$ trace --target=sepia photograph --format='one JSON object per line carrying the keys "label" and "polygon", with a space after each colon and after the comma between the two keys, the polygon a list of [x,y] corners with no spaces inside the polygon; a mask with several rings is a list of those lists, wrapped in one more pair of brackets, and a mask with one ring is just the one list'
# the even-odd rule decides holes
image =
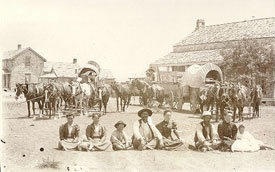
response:
{"label": "sepia photograph", "polygon": [[0,122],[0,172],[167,172],[270,172],[275,170],[275,0],[84,0],[0,0],[0,55],[2,59]]}

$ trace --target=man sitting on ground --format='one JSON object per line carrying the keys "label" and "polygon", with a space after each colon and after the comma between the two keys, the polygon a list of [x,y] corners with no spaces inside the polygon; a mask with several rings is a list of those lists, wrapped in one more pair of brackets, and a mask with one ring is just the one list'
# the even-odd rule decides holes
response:
{"label": "man sitting on ground", "polygon": [[202,115],[202,117],[203,121],[198,124],[197,125],[194,140],[196,148],[200,151],[203,152],[215,150],[218,148],[219,144],[216,137],[217,137],[216,131],[213,124],[210,123],[212,116],[211,117],[211,112],[207,111],[204,111]]}
{"label": "man sitting on ground", "polygon": [[74,115],[70,113],[66,115],[67,121],[68,122],[60,126],[59,130],[59,134],[60,140],[58,146],[58,148],[65,151],[67,150],[71,150],[75,149],[80,150],[79,143],[80,145],[79,137],[79,133],[80,129],[78,125],[73,122],[74,118]]}
{"label": "man sitting on ground", "polygon": [[142,150],[149,149],[159,149],[163,148],[163,141],[161,133],[158,130],[152,122],[148,121],[148,116],[150,116],[152,115],[152,111],[149,109],[146,108],[141,110],[137,113],[140,118],[142,118],[135,122],[133,128],[134,134],[132,138],[133,144],[134,149]]}
{"label": "man sitting on ground", "polygon": [[126,150],[130,148],[130,143],[128,142],[128,138],[126,134],[123,130],[126,126],[126,124],[122,121],[118,121],[115,125],[116,130],[114,131],[113,132],[111,136],[111,140],[110,138],[112,144],[113,150]]}
{"label": "man sitting on ground", "polygon": [[224,112],[226,113],[225,114],[223,122],[218,125],[218,132],[219,138],[220,138],[222,142],[221,143],[221,151],[224,151],[231,150],[231,147],[234,142],[236,139],[236,137],[238,130],[237,126],[233,123],[232,122],[232,112],[228,110]]}

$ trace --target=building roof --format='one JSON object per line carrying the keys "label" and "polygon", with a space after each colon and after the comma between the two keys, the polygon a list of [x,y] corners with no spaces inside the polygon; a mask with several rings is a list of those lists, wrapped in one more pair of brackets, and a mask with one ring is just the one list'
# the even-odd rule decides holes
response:
{"label": "building roof", "polygon": [[25,47],[27,48],[19,48],[21,49],[7,51],[3,53],[3,59],[9,59],[11,60],[15,58],[24,52],[29,50],[31,51],[38,56],[44,61],[46,62],[47,60],[31,48],[29,47]]}
{"label": "building roof", "polygon": [[53,78],[57,78],[56,74],[54,73],[50,73],[40,76],[40,78],[45,78],[49,79]]}
{"label": "building roof", "polygon": [[77,73],[74,71],[78,69],[78,65],[73,63],[59,62],[45,62],[44,65],[43,72],[48,73],[54,71],[57,77],[64,77],[73,78],[77,76]]}
{"label": "building roof", "polygon": [[219,61],[223,59],[223,58],[220,54],[220,50],[205,50],[201,51],[194,51],[178,53],[170,53],[162,58],[159,59],[154,62],[153,64],[165,65],[170,64],[181,64],[186,63],[203,62],[201,63],[210,62]]}
{"label": "building roof", "polygon": [[112,71],[108,69],[102,69],[99,75],[100,78],[105,79],[114,79],[115,77],[113,75]]}
{"label": "building roof", "polygon": [[200,44],[201,44],[217,42],[222,42],[227,41],[238,40],[246,38],[266,38],[275,37],[275,17],[270,17],[272,18],[264,18],[251,20],[247,20],[238,22],[227,23],[214,25],[205,26],[198,29],[193,32],[182,41],[174,46]]}

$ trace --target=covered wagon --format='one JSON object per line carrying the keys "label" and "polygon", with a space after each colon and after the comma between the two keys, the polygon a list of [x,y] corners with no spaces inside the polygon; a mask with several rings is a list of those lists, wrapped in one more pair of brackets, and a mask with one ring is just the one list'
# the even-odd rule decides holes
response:
{"label": "covered wagon", "polygon": [[82,82],[89,83],[87,82],[92,82],[97,83],[98,81],[98,77],[100,73],[100,67],[97,62],[91,61],[87,61],[89,62],[85,64],[80,66],[80,68],[78,70],[78,78],[79,76],[82,80]]}
{"label": "covered wagon", "polygon": [[212,63],[208,63],[204,65],[193,65],[188,68],[187,69],[180,80],[180,95],[181,97],[178,104],[178,109],[180,110],[185,102],[189,102],[190,104],[190,109],[192,113],[195,113],[200,107],[200,101],[199,94],[200,88],[206,85],[207,84],[213,84],[217,82],[223,81],[223,77],[221,69],[216,65]]}

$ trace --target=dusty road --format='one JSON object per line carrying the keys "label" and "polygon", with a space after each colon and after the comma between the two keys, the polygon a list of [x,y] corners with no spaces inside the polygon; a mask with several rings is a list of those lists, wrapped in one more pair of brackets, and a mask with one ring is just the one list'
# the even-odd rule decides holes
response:
{"label": "dusty road", "polygon": [[[3,105],[3,112],[2,116],[3,128],[3,134],[1,146],[2,151],[1,156],[2,162],[1,166],[4,171],[72,171],[73,167],[82,167],[89,171],[186,171],[275,171],[275,151],[260,151],[252,153],[240,153],[222,152],[216,151],[212,152],[202,153],[190,150],[170,152],[171,151],[134,151],[134,150],[115,152],[111,148],[105,152],[65,152],[57,150],[58,134],[58,127],[67,120],[64,118],[57,120],[50,119],[40,120],[26,119],[27,113],[26,103],[19,103],[14,100],[12,96],[6,94],[2,96]],[[275,147],[275,107],[261,107],[262,117],[258,119],[247,120],[243,123],[248,131],[258,139],[274,147]],[[111,133],[114,129],[114,124],[119,120],[125,121],[128,125],[125,129],[128,136],[132,136],[132,123],[139,118],[136,113],[141,107],[137,106],[130,106],[127,111],[122,113],[116,112],[115,100],[113,98],[109,104],[109,113],[101,118],[101,123],[108,129],[108,139]],[[183,113],[174,113],[173,119],[178,122],[181,137],[189,144],[193,144],[195,125],[201,121],[198,115],[194,115],[187,111]],[[80,135],[84,135],[86,126],[92,122],[92,119],[86,116],[81,117],[77,116],[74,121],[81,127]],[[43,162],[46,158],[59,162],[59,169],[39,169],[37,166]],[[152,117],[154,123],[156,124],[162,120],[162,113],[154,113]],[[186,105],[185,109],[189,109]]]}

